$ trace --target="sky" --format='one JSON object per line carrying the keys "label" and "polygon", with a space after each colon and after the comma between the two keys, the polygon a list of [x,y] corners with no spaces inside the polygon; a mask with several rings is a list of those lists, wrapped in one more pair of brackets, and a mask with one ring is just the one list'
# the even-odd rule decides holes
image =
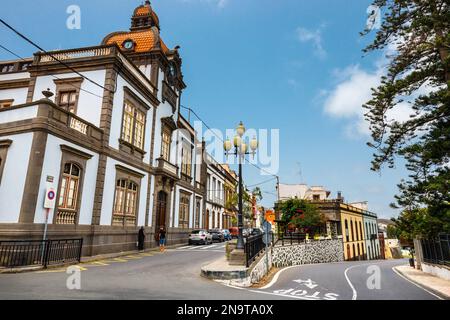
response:
{"label": "sky", "polygon": [[[369,209],[385,219],[399,213],[388,206],[394,200],[399,180],[408,177],[400,162],[395,169],[384,168],[381,172],[372,172],[370,168],[373,151],[365,143],[371,140],[368,125],[364,120],[362,104],[370,99],[370,88],[376,86],[385,69],[385,52],[363,54],[362,50],[373,38],[375,31],[363,37],[358,33],[367,25],[369,0],[152,0],[152,6],[160,18],[161,35],[167,45],[172,48],[179,44],[182,58],[184,79],[187,85],[182,97],[182,104],[192,108],[209,126],[223,131],[243,121],[248,129],[279,129],[279,174],[281,183],[300,183],[323,186],[332,192],[332,198],[341,190],[347,202],[368,201]],[[75,48],[100,44],[104,36],[111,32],[129,29],[132,12],[142,1],[66,0],[3,0],[0,17],[15,27],[47,50]],[[0,43],[24,57],[31,56],[37,50],[0,25]],[[244,182],[250,186],[270,179],[253,166],[244,165]],[[66,11],[70,5],[78,5],[81,11],[81,29],[70,30],[65,26],[69,15]],[[263,192],[262,205],[272,207],[276,197],[275,180],[259,185]],[[408,111],[400,109],[391,117],[404,119]],[[0,60],[15,58],[0,49]]]}

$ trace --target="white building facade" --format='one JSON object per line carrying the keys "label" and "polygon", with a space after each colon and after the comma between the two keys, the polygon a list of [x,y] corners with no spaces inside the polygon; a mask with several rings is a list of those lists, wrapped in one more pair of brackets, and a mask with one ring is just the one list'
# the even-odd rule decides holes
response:
{"label": "white building facade", "polygon": [[147,234],[146,246],[155,246],[154,234],[161,227],[167,228],[169,244],[186,242],[189,231],[204,224],[205,188],[201,181],[200,166],[193,166],[195,157],[202,152],[193,128],[181,115],[179,109],[182,92],[186,87],[181,70],[182,62],[177,48],[170,50],[160,38],[159,19],[148,1],[134,10],[130,31],[110,33],[99,46],[35,54],[33,59],[0,62],[0,239],[41,239],[47,210],[43,206],[46,189],[51,186],[57,190],[56,207],[49,212],[49,238],[84,238],[83,256],[135,249],[138,227],[144,226]]}

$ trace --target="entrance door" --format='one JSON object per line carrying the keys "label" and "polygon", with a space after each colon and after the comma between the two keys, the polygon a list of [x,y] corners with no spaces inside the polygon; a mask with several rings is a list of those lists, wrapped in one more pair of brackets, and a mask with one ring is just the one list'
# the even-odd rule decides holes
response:
{"label": "entrance door", "polygon": [[206,215],[204,225],[206,230],[207,229],[208,231],[209,227],[209,214],[210,216],[209,210],[206,210]]}
{"label": "entrance door", "polygon": [[167,199],[167,195],[164,191],[160,191],[158,194],[157,201],[156,223],[156,231],[160,229],[162,226],[166,227],[165,225],[166,219]]}

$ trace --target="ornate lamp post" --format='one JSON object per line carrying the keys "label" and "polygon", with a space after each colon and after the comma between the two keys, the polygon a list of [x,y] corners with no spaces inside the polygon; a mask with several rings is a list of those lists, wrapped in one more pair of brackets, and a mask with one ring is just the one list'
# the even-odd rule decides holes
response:
{"label": "ornate lamp post", "polygon": [[248,144],[244,141],[243,137],[245,133],[246,129],[241,120],[241,122],[236,129],[236,134],[233,140],[233,145],[228,138],[224,143],[224,148],[226,156],[228,156],[234,145],[234,151],[230,153],[236,156],[239,160],[239,189],[238,193],[239,199],[238,210],[239,208],[238,217],[238,226],[239,232],[237,244],[236,249],[244,249],[243,228],[243,193],[242,170],[242,163],[245,155],[250,154],[255,155],[258,147],[258,142],[256,137],[251,140],[249,145],[251,151],[248,150]]}

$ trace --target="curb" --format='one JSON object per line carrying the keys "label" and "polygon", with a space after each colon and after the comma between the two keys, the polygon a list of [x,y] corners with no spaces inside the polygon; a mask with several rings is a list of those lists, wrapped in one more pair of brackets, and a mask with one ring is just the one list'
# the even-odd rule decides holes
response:
{"label": "curb", "polygon": [[420,287],[422,287],[427,290],[445,300],[450,300],[450,296],[429,286],[419,282],[410,277],[400,270],[399,271],[398,266],[396,266],[392,268],[399,274],[413,283]]}
{"label": "curb", "polygon": [[[80,263],[73,263],[63,264],[48,266],[47,269],[58,268],[66,266],[74,265],[85,264],[106,259],[111,259],[124,256],[141,253],[159,252],[159,247],[155,247],[141,251],[131,251],[115,253],[105,255],[101,255],[89,257],[82,257]],[[40,271],[46,269],[42,266],[26,266],[28,267],[12,268],[3,268],[5,269],[0,268],[0,274],[14,274],[31,272]],[[185,244],[176,244],[166,248],[166,250],[175,249],[179,247],[185,246]]]}

